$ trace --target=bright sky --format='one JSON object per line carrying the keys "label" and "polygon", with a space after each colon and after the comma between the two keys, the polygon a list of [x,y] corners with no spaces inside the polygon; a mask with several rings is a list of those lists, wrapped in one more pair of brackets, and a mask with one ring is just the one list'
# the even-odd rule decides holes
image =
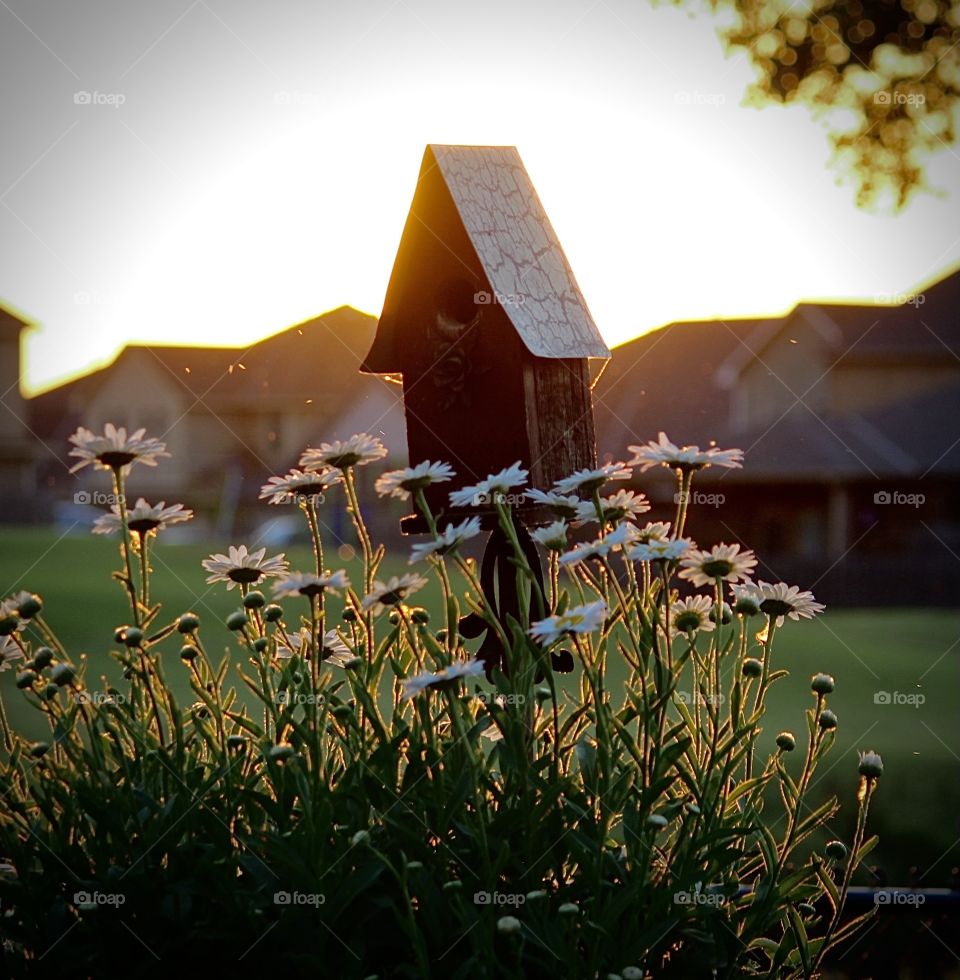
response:
{"label": "bright sky", "polygon": [[1,0],[0,10],[0,99],[5,149],[0,159],[0,298],[39,325],[26,336],[24,389],[30,393],[106,362],[128,341],[242,345],[343,303],[378,314],[426,143],[514,144],[519,148],[604,337],[611,346],[671,320],[758,315],[782,311],[803,298],[868,299],[904,293],[960,262],[960,150],[944,149],[928,171],[937,194],[921,195],[898,217],[858,212],[850,185],[838,186],[825,133],[800,109],[754,109],[741,106],[753,70],[744,56],[725,57],[710,18],[628,0],[561,0],[548,4],[501,0],[469,5],[413,0],[338,3],[183,0],[163,4],[110,0],[65,5],[54,0]]}

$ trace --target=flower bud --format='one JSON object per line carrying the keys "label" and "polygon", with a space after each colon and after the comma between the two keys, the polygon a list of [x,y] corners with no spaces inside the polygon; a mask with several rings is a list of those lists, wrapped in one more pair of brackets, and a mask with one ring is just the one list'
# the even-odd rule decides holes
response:
{"label": "flower bud", "polygon": [[763,670],[763,664],[760,660],[753,658],[747,658],[742,662],[742,671],[745,677],[761,677]]}
{"label": "flower bud", "polygon": [[394,609],[390,611],[388,617],[389,623],[394,626],[398,625],[401,621],[401,615],[398,610]]}
{"label": "flower bud", "polygon": [[497,921],[497,930],[502,933],[507,934],[511,934],[519,932],[522,927],[520,920],[513,916],[502,916]]}
{"label": "flower bud", "polygon": [[244,610],[236,610],[230,613],[226,619],[226,624],[229,629],[233,631],[239,631],[244,629],[249,622],[249,618]]}
{"label": "flower bud", "polygon": [[284,762],[292,758],[296,755],[295,749],[290,744],[282,743],[277,745],[271,746],[268,752],[268,756],[271,761],[280,762]]}
{"label": "flower bud", "polygon": [[59,686],[55,683],[50,683],[45,686],[41,694],[42,698],[48,701],[54,700],[57,696],[59,692]]}
{"label": "flower bud", "polygon": [[415,871],[423,869],[423,862],[416,860],[406,861],[406,866],[407,870],[411,871]]}
{"label": "flower bud", "polygon": [[129,627],[125,630],[122,642],[129,648],[135,648],[142,646],[143,636],[143,631],[136,627]]}
{"label": "flower bud", "polygon": [[[723,602],[721,607],[722,611],[721,616],[721,625],[726,625],[730,623],[733,615],[731,608],[726,602]],[[715,623],[717,622],[717,606],[715,603],[710,610],[708,615],[710,620]]]}
{"label": "flower bud", "polygon": [[23,619],[28,620],[34,617],[42,610],[43,606],[41,597],[35,594],[30,594],[20,602],[17,608],[17,612]]}
{"label": "flower bud", "polygon": [[186,644],[180,648],[179,655],[184,662],[191,662],[199,656],[200,651],[194,644]]}
{"label": "flower bud", "polygon": [[62,662],[56,664],[52,667],[50,677],[52,682],[57,686],[64,686],[70,684],[74,679],[76,672],[74,667],[67,663]]}
{"label": "flower bud", "polygon": [[814,906],[807,902],[800,902],[797,906],[798,911],[805,915],[810,916],[816,914],[816,910]]}
{"label": "flower bud", "polygon": [[226,743],[228,748],[235,751],[243,750],[247,743],[247,737],[243,735],[234,734],[227,737]]}
{"label": "flower bud", "polygon": [[643,980],[644,975],[642,970],[640,968],[633,966],[626,966],[621,972],[622,980]]}
{"label": "flower bud", "polygon": [[33,670],[27,669],[18,673],[16,677],[16,688],[23,690],[29,688],[38,680],[38,676]]}
{"label": "flower bud", "polygon": [[0,619],[0,636],[8,636],[16,632],[20,622],[20,617],[16,612],[12,612]]}
{"label": "flower bud", "polygon": [[552,693],[549,687],[543,686],[535,688],[535,696],[538,703],[542,703],[552,698]]}
{"label": "flower bud", "polygon": [[664,828],[668,825],[668,819],[661,814],[654,813],[649,815],[647,818],[647,825],[657,830]]}
{"label": "flower bud", "polygon": [[121,626],[114,629],[113,638],[114,642],[118,644],[123,644],[128,626]]}
{"label": "flower bud", "polygon": [[863,776],[869,779],[879,778],[883,773],[883,763],[880,755],[871,750],[860,754],[859,769],[859,773]]}
{"label": "flower bud", "polygon": [[826,709],[820,713],[818,720],[819,727],[824,730],[831,730],[836,729],[838,722],[836,714],[832,710]]}
{"label": "flower bud", "polygon": [[251,590],[243,598],[243,606],[247,609],[259,609],[264,607],[266,603],[263,593],[257,590]]}
{"label": "flower bud", "polygon": [[53,652],[49,647],[41,646],[35,651],[33,661],[33,668],[38,671],[43,669],[51,664],[53,657]]}
{"label": "flower bud", "polygon": [[256,652],[261,653],[265,652],[269,646],[269,639],[265,637],[259,637],[253,642],[253,647]]}
{"label": "flower bud", "polygon": [[50,747],[48,743],[44,742],[37,742],[30,746],[29,753],[33,758],[39,758],[43,756],[48,752]]}
{"label": "flower bud", "polygon": [[843,861],[847,856],[848,851],[846,845],[842,842],[838,840],[833,840],[828,842],[825,848],[825,852],[829,858],[839,861]]}
{"label": "flower bud", "polygon": [[190,612],[180,615],[177,625],[177,630],[182,634],[186,634],[194,632],[199,628],[200,621],[198,616],[195,613]]}
{"label": "flower bud", "polygon": [[271,603],[264,608],[263,615],[265,620],[270,623],[279,621],[283,615],[283,610],[281,606],[275,603]]}
{"label": "flower bud", "polygon": [[344,622],[352,623],[357,621],[357,612],[351,607],[347,607],[342,611],[341,617]]}
{"label": "flower bud", "polygon": [[418,625],[424,625],[428,624],[430,620],[430,616],[427,610],[422,608],[414,608],[411,613],[412,622]]}
{"label": "flower bud", "polygon": [[526,901],[534,901],[546,898],[547,894],[545,890],[541,889],[537,889],[526,893]]}
{"label": "flower bud", "polygon": [[569,916],[578,914],[579,908],[576,903],[568,902],[560,905],[557,910],[559,915]]}
{"label": "flower bud", "polygon": [[825,695],[833,692],[835,687],[835,681],[833,677],[824,673],[818,673],[812,677],[811,684],[811,688],[813,692],[819,695]]}
{"label": "flower bud", "polygon": [[442,891],[454,891],[461,890],[463,885],[462,881],[454,879],[446,882],[442,886]]}
{"label": "flower bud", "polygon": [[351,838],[351,846],[360,846],[369,842],[370,836],[369,832],[365,830],[359,830]]}
{"label": "flower bud", "polygon": [[777,735],[776,742],[779,749],[784,752],[794,751],[796,744],[795,736],[790,732],[785,731]]}
{"label": "flower bud", "polygon": [[760,613],[760,606],[758,601],[752,597],[744,597],[737,600],[734,605],[734,611],[739,615],[745,617],[751,617]]}

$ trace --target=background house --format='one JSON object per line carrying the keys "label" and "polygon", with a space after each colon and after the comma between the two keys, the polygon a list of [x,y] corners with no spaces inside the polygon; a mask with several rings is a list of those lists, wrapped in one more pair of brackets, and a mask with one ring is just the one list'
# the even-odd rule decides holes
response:
{"label": "background house", "polygon": [[[50,509],[69,506],[76,492],[104,488],[103,477],[88,469],[72,477],[64,466],[70,434],[81,424],[98,431],[108,421],[146,430],[164,440],[172,457],[157,468],[133,468],[129,494],[186,503],[197,511],[199,520],[193,527],[220,536],[249,531],[266,513],[256,499],[266,478],[295,466],[304,446],[366,430],[376,432],[401,454],[405,446],[399,389],[385,380],[359,375],[359,365],[372,340],[376,319],[346,306],[282,331],[248,348],[209,348],[130,345],[109,366],[35,397],[31,413],[36,436],[52,449],[41,462],[41,480]],[[83,519],[83,513],[66,510],[66,519]]]}
{"label": "background house", "polygon": [[[827,602],[956,604],[960,579],[960,273],[955,273],[899,307],[802,303],[781,319],[672,324],[620,347],[594,390],[600,457],[621,457],[627,445],[648,440],[662,428],[676,442],[741,447],[747,460],[743,471],[707,470],[696,481],[704,496],[694,499],[696,528],[702,542],[742,540],[755,549],[765,562],[764,575],[814,585]],[[672,512],[674,487],[666,475],[648,471],[639,481],[658,502],[658,517]]]}
{"label": "background house", "polygon": [[35,443],[31,436],[27,404],[20,389],[20,337],[28,322],[7,308],[0,306],[0,498],[3,502],[5,521],[22,521],[34,518],[38,512],[35,466]]}

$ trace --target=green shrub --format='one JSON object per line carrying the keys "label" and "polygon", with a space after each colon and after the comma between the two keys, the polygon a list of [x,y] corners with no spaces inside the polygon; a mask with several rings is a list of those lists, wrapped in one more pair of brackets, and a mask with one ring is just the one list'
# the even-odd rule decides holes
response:
{"label": "green shrub", "polygon": [[[571,475],[551,492],[525,496],[559,519],[532,534],[548,555],[545,580],[513,503],[528,474],[517,465],[450,496],[479,514],[439,529],[423,490],[454,475],[436,462],[380,475],[378,492],[413,500],[431,531],[413,550],[410,563],[436,576],[445,600],[439,622],[412,603],[428,580],[417,571],[380,581],[383,550],[371,541],[356,494],[355,470],[385,455],[377,440],[364,436],[306,451],[298,469],[265,485],[262,498],[300,506],[314,542],[314,568],[292,573],[283,557],[238,547],[204,561],[209,583],[238,589],[237,609],[226,619],[242,655],[239,664],[207,647],[200,617],[190,611],[167,620],[150,597],[150,554],[165,526],[191,517],[180,505],[125,504],[129,467],[165,456],[163,443],[109,427],[101,437],[80,429],[72,455],[111,474],[117,502],[94,530],[121,535],[118,580],[129,599],[131,622],[115,627],[113,651],[128,684],[100,691],[87,683],[84,659],[65,650],[48,623],[41,598],[23,591],[0,609],[0,668],[15,667],[21,694],[50,721],[48,741],[28,743],[0,716],[5,753],[0,780],[0,924],[5,972],[11,976],[161,976],[173,966],[225,963],[286,976],[403,977],[814,976],[829,948],[863,924],[841,916],[852,873],[872,846],[864,822],[883,764],[872,751],[861,755],[855,837],[845,845],[826,834],[837,800],[808,801],[812,780],[833,742],[838,718],[827,705],[836,681],[824,673],[813,677],[804,733],[781,733],[769,758],[756,753],[767,689],[785,674],[773,658],[776,633],[824,608],[799,589],[749,580],[757,559],[735,545],[699,550],[684,534],[693,475],[706,465],[738,466],[740,452],[673,447],[666,439],[633,449],[635,466],[666,465],[678,473],[677,515],[671,525],[638,523],[649,506],[641,493],[600,490],[631,471],[621,463]],[[349,510],[363,556],[362,583],[325,565],[320,526],[338,496]],[[480,534],[482,513],[503,547],[500,590],[484,589],[476,562],[461,555],[461,545]],[[189,672],[195,702],[179,706],[164,678],[172,669]],[[624,690],[607,689],[607,662],[615,657],[630,665]],[[560,693],[555,671],[579,672],[579,696]],[[570,522],[595,528],[595,539],[569,546]],[[764,813],[766,791],[776,787],[782,807]],[[250,690],[254,711],[237,698],[238,682]]]}

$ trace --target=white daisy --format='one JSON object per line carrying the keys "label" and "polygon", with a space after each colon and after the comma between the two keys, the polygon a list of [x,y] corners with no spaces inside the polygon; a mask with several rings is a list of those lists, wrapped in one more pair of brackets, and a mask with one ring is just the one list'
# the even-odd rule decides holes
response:
{"label": "white daisy", "polygon": [[757,587],[760,598],[760,610],[775,620],[777,626],[783,625],[785,617],[798,621],[802,618],[810,619],[825,609],[824,605],[815,601],[813,594],[809,591],[802,591],[796,586],[788,586],[784,583],[771,584],[759,580]]}
{"label": "white daisy", "polygon": [[529,631],[530,635],[542,643],[549,644],[566,635],[590,633],[602,627],[607,615],[607,605],[602,599],[583,605],[571,607],[564,613],[548,617],[533,624]]}
{"label": "white daisy", "polygon": [[278,598],[300,595],[310,597],[320,595],[327,591],[337,593],[341,590],[349,588],[350,583],[345,571],[341,569],[334,572],[328,572],[319,576],[313,573],[289,572],[284,575],[272,585],[273,595]]}
{"label": "white daisy", "polygon": [[346,440],[337,440],[331,443],[322,443],[318,449],[307,448],[301,456],[298,464],[306,470],[324,470],[331,467],[342,470],[358,465],[363,465],[387,456],[387,448],[375,437],[364,433],[354,435]]}
{"label": "white daisy", "polygon": [[578,493],[591,494],[609,480],[616,479],[628,479],[631,475],[631,471],[623,461],[605,464],[595,469],[581,469],[568,476],[557,481],[553,488],[554,492],[560,494],[569,494]]}
{"label": "white daisy", "polygon": [[641,528],[637,529],[635,539],[638,543],[648,543],[653,540],[668,540],[671,524],[670,522],[650,522]]}
{"label": "white daisy", "polygon": [[238,548],[230,546],[228,555],[214,554],[201,562],[202,567],[211,574],[206,580],[207,584],[223,581],[227,582],[228,592],[237,584],[254,584],[264,577],[280,575],[289,570],[283,554],[265,559],[266,547],[250,553],[244,544]]}
{"label": "white daisy", "polygon": [[[672,603],[670,613],[670,627],[671,635],[675,636],[681,633],[688,635],[695,632],[710,632],[714,630],[716,625],[710,615],[714,607],[714,602],[710,597],[703,595],[696,595],[685,599],[681,599]],[[665,629],[666,617],[666,608],[660,610],[660,625]]]}
{"label": "white daisy", "polygon": [[697,588],[702,587],[715,582],[718,578],[728,582],[747,581],[757,563],[754,552],[747,550],[741,553],[739,544],[728,545],[719,543],[708,550],[690,549],[681,560],[679,577],[689,580]]}
{"label": "white daisy", "polygon": [[389,607],[399,605],[406,599],[408,595],[422,588],[428,584],[428,580],[417,573],[408,573],[399,577],[395,576],[390,578],[386,583],[378,580],[374,582],[372,592],[364,597],[361,604],[364,611],[372,610],[378,613]]}
{"label": "white daisy", "polygon": [[331,469],[306,472],[298,469],[292,469],[284,477],[272,476],[261,488],[259,499],[267,499],[271,505],[283,504],[322,497],[328,489],[340,481],[341,476],[338,471]]}
{"label": "white daisy", "polygon": [[138,429],[128,437],[125,427],[116,428],[112,423],[106,423],[102,437],[81,426],[68,439],[74,446],[69,455],[81,459],[69,471],[73,473],[89,465],[104,469],[118,469],[139,462],[156,467],[159,457],[169,457],[164,443],[155,438],[144,438],[145,428]]}
{"label": "white daisy", "polygon": [[443,462],[432,462],[428,460],[414,466],[385,473],[378,477],[375,484],[375,490],[381,496],[390,496],[405,500],[409,499],[412,493],[436,483],[449,481],[455,474],[450,465]]}
{"label": "white daisy", "polygon": [[444,531],[440,533],[430,541],[414,544],[407,564],[412,564],[425,558],[429,555],[444,556],[457,549],[461,544],[480,533],[481,529],[480,517],[471,517],[456,525],[448,523]]}
{"label": "white daisy", "polygon": [[567,546],[568,524],[563,520],[559,520],[544,527],[538,528],[530,532],[530,537],[535,541],[548,550],[555,551],[563,551]]}
{"label": "white daisy", "polygon": [[554,491],[546,492],[535,489],[526,491],[526,497],[536,503],[550,509],[557,517],[568,521],[576,518],[581,500],[578,496],[561,494]]}
{"label": "white daisy", "polygon": [[456,507],[479,506],[496,502],[498,495],[507,493],[510,489],[524,485],[528,479],[528,471],[522,467],[521,461],[517,462],[495,474],[491,475],[474,485],[464,487],[449,494],[451,505]]}
{"label": "white daisy", "polygon": [[462,678],[484,674],[484,665],[482,661],[475,659],[464,661],[456,662],[436,672],[424,672],[407,679],[403,683],[403,691],[402,698],[407,699],[416,695],[427,689],[434,687],[441,689],[451,687]]}
{"label": "white daisy", "polygon": [[567,566],[576,564],[591,558],[601,558],[632,543],[634,530],[633,526],[624,522],[604,537],[588,542],[577,545],[559,559],[561,564]]}
{"label": "white daisy", "polygon": [[644,445],[628,446],[629,450],[635,454],[630,462],[631,466],[640,466],[642,472],[654,466],[660,465],[686,472],[691,472],[713,465],[729,468],[738,468],[742,467],[743,451],[738,449],[722,450],[712,447],[702,451],[698,446],[690,446],[678,447],[667,438],[662,430],[659,434],[659,441],[650,441]]}
{"label": "white daisy", "polygon": [[[322,654],[320,659],[325,663],[340,667],[344,667],[355,658],[349,646],[345,643],[336,630],[331,630],[324,633]],[[282,637],[278,637],[276,655],[279,660],[290,660],[295,654],[302,657],[309,651],[312,642],[311,629],[306,627],[289,637],[290,644],[284,641]]]}
{"label": "white daisy", "polygon": [[16,662],[24,660],[24,656],[23,652],[14,640],[9,635],[0,636],[0,673],[12,668]]}
{"label": "white daisy", "polygon": [[[193,511],[185,508],[179,503],[167,507],[164,501],[151,506],[142,497],[137,499],[135,507],[127,511],[127,527],[141,536],[149,532],[161,530],[172,524],[188,521],[193,518]],[[110,512],[97,518],[91,531],[96,534],[113,534],[121,528],[122,523],[119,504],[113,504]]]}
{"label": "white daisy", "polygon": [[652,538],[646,542],[641,541],[626,549],[627,556],[630,560],[655,562],[672,561],[681,558],[694,543],[688,538],[670,539]]}
{"label": "white daisy", "polygon": [[[645,495],[628,490],[619,490],[613,494],[600,499],[601,510],[604,522],[617,522],[627,518],[634,519],[641,514],[650,511],[651,507]],[[597,510],[594,501],[579,501],[577,516],[581,521],[597,521]]]}

